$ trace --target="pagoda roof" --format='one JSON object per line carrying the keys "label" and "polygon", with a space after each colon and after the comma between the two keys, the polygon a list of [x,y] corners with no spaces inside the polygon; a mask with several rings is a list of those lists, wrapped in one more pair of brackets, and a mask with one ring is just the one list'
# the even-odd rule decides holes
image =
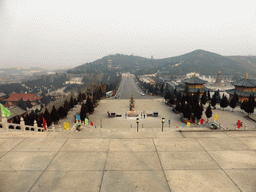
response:
{"label": "pagoda roof", "polygon": [[188,84],[204,84],[208,82],[197,77],[193,76],[193,77],[183,80],[182,82]]}
{"label": "pagoda roof", "polygon": [[[198,90],[199,89],[200,93],[203,93],[205,90],[207,93],[208,89],[209,88],[203,87],[202,88],[188,88],[188,92],[191,93],[196,93]],[[184,86],[179,86],[176,88],[180,91],[185,91],[185,86],[183,85]]]}
{"label": "pagoda roof", "polygon": [[231,84],[235,86],[246,87],[256,87],[256,79],[249,79],[245,78],[236,82],[234,82]]}
{"label": "pagoda roof", "polygon": [[11,93],[9,98],[4,100],[4,101],[8,101],[12,102],[15,101],[19,101],[22,97],[23,101],[31,100],[30,101],[32,102],[40,99],[43,97],[37,97],[36,94],[32,94],[16,93]]}
{"label": "pagoda roof", "polygon": [[234,95],[235,93],[239,96],[249,97],[251,95],[255,95],[256,97],[256,92],[250,91],[252,92],[238,90],[234,89],[229,89],[231,90],[226,90],[227,93],[231,95]]}

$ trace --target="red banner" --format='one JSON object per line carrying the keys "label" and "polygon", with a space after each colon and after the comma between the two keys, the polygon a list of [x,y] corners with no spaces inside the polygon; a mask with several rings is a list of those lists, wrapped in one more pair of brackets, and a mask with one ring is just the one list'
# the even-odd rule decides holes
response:
{"label": "red banner", "polygon": [[241,123],[240,120],[238,120],[237,125],[237,126],[240,130]]}
{"label": "red banner", "polygon": [[46,125],[46,121],[43,117],[43,125],[45,130],[47,130]]}

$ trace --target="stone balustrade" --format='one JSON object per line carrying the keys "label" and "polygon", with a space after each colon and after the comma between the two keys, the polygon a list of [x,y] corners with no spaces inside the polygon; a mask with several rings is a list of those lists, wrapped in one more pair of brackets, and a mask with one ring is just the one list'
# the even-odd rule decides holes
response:
{"label": "stone balustrade", "polygon": [[7,119],[5,115],[3,113],[2,118],[2,122],[0,122],[0,129],[1,129],[7,132],[10,130],[14,130],[29,131],[41,132],[48,131],[55,132],[55,128],[53,124],[49,129],[48,127],[46,131],[44,128],[45,127],[38,127],[37,124],[36,120],[34,120],[34,124],[33,126],[27,125],[26,126],[23,118],[24,117],[21,117],[20,124],[10,123],[7,122]]}

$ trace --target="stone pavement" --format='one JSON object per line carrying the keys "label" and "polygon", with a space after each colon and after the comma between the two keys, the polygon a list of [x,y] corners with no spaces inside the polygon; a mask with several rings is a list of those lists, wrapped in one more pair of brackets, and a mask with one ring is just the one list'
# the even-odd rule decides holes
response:
{"label": "stone pavement", "polygon": [[137,133],[135,127],[128,132],[108,129],[90,129],[93,131],[69,132],[52,132],[44,133],[22,132],[6,132],[0,134],[0,191],[107,191],[125,191],[129,192],[134,191],[187,191],[256,191],[256,131],[227,131],[223,132],[217,131],[170,131],[162,132],[158,129],[146,129]]}

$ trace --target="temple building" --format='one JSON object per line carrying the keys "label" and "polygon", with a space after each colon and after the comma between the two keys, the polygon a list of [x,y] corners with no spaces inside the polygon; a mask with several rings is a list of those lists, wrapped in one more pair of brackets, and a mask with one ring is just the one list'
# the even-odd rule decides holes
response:
{"label": "temple building", "polygon": [[190,95],[192,95],[196,94],[198,90],[200,91],[200,95],[201,95],[205,92],[203,91],[208,91],[208,89],[203,85],[207,83],[207,81],[201,79],[196,76],[196,73],[193,74],[195,75],[182,81],[182,85],[181,83],[178,87],[177,85],[177,90],[181,92],[181,94],[185,94],[186,90],[186,87],[189,89],[187,90]]}
{"label": "temple building", "polygon": [[248,100],[249,96],[252,95],[256,96],[256,79],[248,79],[248,74],[246,74],[245,78],[242,79],[236,82],[234,82],[231,84],[235,86],[235,89],[226,90],[226,91],[230,96],[231,99],[233,97],[235,93],[238,95],[240,103],[241,102],[245,101],[243,100]]}
{"label": "temple building", "polygon": [[19,93],[11,93],[9,98],[4,100],[5,102],[11,106],[13,105],[17,105],[19,100],[22,99],[23,99],[23,101],[31,100],[30,101],[33,106],[38,102],[40,103],[42,98],[43,97],[39,97],[35,94],[31,94]]}

